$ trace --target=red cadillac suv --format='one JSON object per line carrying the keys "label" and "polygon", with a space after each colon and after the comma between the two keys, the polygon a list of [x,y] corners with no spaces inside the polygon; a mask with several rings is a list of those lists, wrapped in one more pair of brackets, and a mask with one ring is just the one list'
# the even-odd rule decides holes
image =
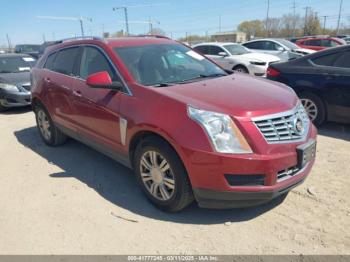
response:
{"label": "red cadillac suv", "polygon": [[32,71],[32,102],[40,134],[46,145],[55,146],[63,144],[67,137],[72,137],[102,152],[134,170],[139,184],[150,201],[161,209],[174,212],[183,209],[195,199],[201,207],[216,208],[227,208],[258,205],[286,193],[304,180],[309,173],[314,162],[317,130],[309,120],[305,111],[293,90],[285,85],[242,74],[225,71],[213,62],[186,46],[167,38],[151,36],[102,40],[97,38],[62,41],[48,48]]}

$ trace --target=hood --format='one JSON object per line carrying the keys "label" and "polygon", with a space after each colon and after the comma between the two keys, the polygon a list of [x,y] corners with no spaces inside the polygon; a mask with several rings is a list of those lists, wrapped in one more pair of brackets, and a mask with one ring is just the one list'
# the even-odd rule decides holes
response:
{"label": "hood", "polygon": [[22,72],[18,73],[1,73],[0,76],[0,82],[12,84],[17,85],[30,82],[30,72]]}
{"label": "hood", "polygon": [[272,62],[280,61],[280,58],[276,56],[267,54],[253,52],[251,53],[243,54],[238,57],[242,58],[246,58],[247,60],[251,60],[265,62],[269,63]]}
{"label": "hood", "polygon": [[292,50],[297,53],[306,54],[311,54],[316,52],[316,51],[309,49],[301,48],[296,49]]}
{"label": "hood", "polygon": [[295,107],[297,103],[298,99],[294,91],[290,88],[282,84],[275,82],[242,74],[235,74],[227,76],[196,82],[178,85],[157,89],[157,91],[171,98],[200,109],[221,113],[225,113],[234,117],[243,118],[248,118],[271,114],[287,111]]}

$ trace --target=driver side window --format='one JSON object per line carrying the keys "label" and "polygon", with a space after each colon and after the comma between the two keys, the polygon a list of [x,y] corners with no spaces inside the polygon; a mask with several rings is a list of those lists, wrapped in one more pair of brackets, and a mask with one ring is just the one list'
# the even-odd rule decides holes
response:
{"label": "driver side window", "polygon": [[89,75],[104,71],[107,71],[111,77],[112,81],[120,81],[120,80],[112,67],[107,59],[97,48],[91,47],[84,47],[83,53],[82,55],[79,75],[82,79],[86,79]]}

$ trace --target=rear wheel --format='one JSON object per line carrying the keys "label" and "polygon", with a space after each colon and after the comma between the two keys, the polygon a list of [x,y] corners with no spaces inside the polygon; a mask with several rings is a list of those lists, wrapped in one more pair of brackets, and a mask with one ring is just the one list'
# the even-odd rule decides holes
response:
{"label": "rear wheel", "polygon": [[51,146],[57,146],[62,144],[66,142],[67,136],[60,131],[55,125],[52,120],[47,111],[43,106],[39,105],[38,104],[35,108],[35,112],[37,125],[41,137],[45,143]]}
{"label": "rear wheel", "polygon": [[322,124],[325,121],[326,117],[326,112],[324,104],[322,100],[317,95],[310,93],[302,93],[301,92],[300,97],[301,102],[305,109],[310,119],[314,124],[318,126]]}
{"label": "rear wheel", "polygon": [[139,183],[145,194],[150,201],[159,208],[166,211],[173,212],[179,211],[183,209],[193,201],[193,196],[191,186],[185,169],[180,159],[172,147],[162,140],[155,137],[149,137],[142,141],[136,148],[134,160],[134,168]]}

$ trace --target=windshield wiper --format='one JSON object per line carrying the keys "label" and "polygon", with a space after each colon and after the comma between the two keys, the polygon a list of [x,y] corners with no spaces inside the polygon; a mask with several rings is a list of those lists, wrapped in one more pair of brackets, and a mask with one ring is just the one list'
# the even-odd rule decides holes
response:
{"label": "windshield wiper", "polygon": [[155,87],[165,87],[172,86],[175,84],[169,83],[163,82],[165,83],[160,83],[152,85]]}
{"label": "windshield wiper", "polygon": [[13,73],[15,72],[9,71],[7,71],[3,70],[5,71],[0,71],[0,73]]}
{"label": "windshield wiper", "polygon": [[185,83],[195,80],[205,78],[213,78],[223,76],[227,76],[227,74],[219,73],[214,73],[216,74],[211,74],[207,75],[201,74],[195,77],[188,79],[180,81],[179,83]]}

